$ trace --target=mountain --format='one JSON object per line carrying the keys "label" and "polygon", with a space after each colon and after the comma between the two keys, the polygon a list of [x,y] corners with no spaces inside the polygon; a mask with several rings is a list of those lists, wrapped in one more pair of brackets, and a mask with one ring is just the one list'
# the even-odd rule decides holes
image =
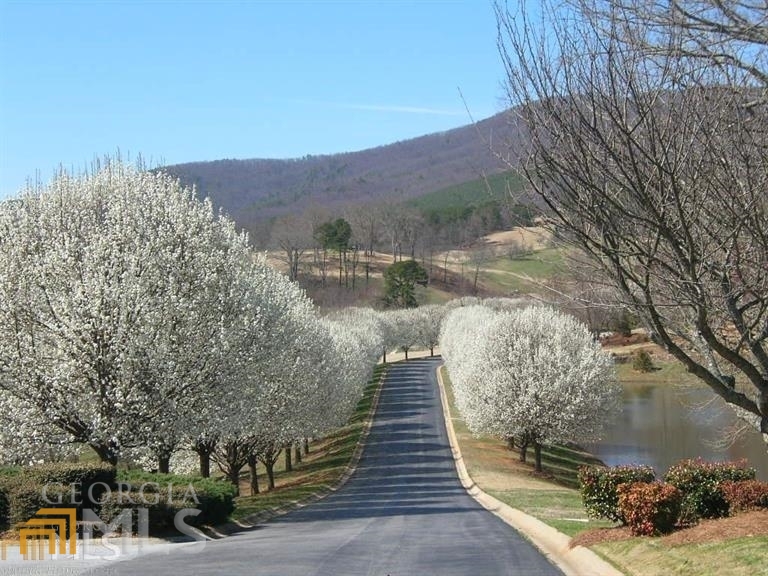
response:
{"label": "mountain", "polygon": [[216,205],[232,216],[239,225],[248,228],[272,217],[298,211],[313,203],[332,207],[353,202],[392,200],[402,201],[508,169],[495,156],[491,149],[514,138],[516,133],[506,112],[463,127],[361,151],[288,160],[269,159],[221,160],[170,165],[163,168],[188,185],[195,185],[201,197],[209,196]]}

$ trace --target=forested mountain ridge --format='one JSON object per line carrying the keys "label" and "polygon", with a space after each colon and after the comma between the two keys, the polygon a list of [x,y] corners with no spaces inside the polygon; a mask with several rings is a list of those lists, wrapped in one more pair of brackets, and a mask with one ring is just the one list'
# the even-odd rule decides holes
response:
{"label": "forested mountain ridge", "polygon": [[498,173],[506,169],[492,151],[515,136],[507,113],[501,113],[487,119],[458,128],[357,152],[305,157],[300,159],[253,159],[241,160],[227,159],[204,162],[194,162],[167,166],[163,169],[180,178],[183,183],[196,186],[200,196],[208,196],[240,225],[246,228],[272,217],[296,212],[313,203],[331,207],[351,203],[389,200],[400,201],[420,196],[453,185],[476,179],[483,175]]}

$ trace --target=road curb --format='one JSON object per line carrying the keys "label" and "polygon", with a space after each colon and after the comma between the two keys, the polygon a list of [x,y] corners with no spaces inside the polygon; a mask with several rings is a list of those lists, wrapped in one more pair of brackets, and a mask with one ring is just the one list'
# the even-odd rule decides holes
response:
{"label": "road curb", "polygon": [[467,493],[484,507],[525,536],[554,564],[568,576],[625,576],[592,551],[582,546],[570,547],[571,538],[536,518],[527,514],[504,503],[480,489],[468,473],[461,452],[454,429],[445,389],[440,370],[441,366],[437,366],[436,372],[447,433],[458,476]]}
{"label": "road curb", "polygon": [[281,506],[268,509],[251,515],[241,520],[216,527],[211,531],[217,535],[223,537],[242,530],[251,528],[259,524],[321,500],[342,487],[355,472],[362,456],[373,422],[386,375],[386,368],[381,374],[376,391],[375,390],[362,432],[345,471],[337,481],[327,488],[304,498]]}

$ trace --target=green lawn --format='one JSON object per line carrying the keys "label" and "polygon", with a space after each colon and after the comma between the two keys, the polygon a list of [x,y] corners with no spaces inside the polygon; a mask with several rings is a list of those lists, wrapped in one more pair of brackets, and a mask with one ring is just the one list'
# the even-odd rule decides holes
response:
{"label": "green lawn", "polygon": [[[536,291],[539,283],[548,280],[563,270],[564,266],[564,259],[563,252],[558,249],[545,249],[526,255],[513,258],[506,256],[494,258],[483,264],[480,275],[480,282],[489,291],[505,294],[516,292],[521,293]],[[525,278],[534,280],[530,281]]]}

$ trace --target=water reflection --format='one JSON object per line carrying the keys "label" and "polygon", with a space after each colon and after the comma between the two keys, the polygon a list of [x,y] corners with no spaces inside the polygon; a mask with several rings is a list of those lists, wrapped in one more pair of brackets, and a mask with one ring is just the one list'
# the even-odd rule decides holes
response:
{"label": "water reflection", "polygon": [[750,465],[756,468],[758,479],[768,480],[768,453],[760,435],[755,431],[749,431],[732,446],[723,448],[720,444],[723,432],[731,428],[738,419],[725,403],[705,386],[685,386],[642,384],[624,384],[624,410],[604,435],[604,440],[587,448],[609,465],[632,464],[647,464],[653,466],[658,476],[662,476],[670,466],[682,459],[700,457],[710,461],[747,459]]}

